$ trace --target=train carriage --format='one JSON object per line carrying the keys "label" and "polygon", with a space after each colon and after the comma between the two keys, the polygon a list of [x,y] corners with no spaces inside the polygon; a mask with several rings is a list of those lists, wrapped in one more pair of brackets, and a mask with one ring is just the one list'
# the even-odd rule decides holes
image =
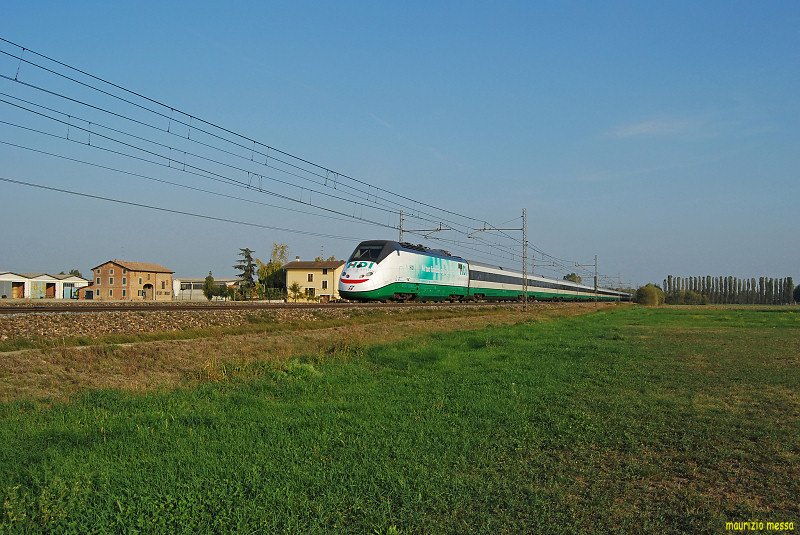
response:
{"label": "train carriage", "polygon": [[450,255],[446,251],[428,249],[421,246],[382,240],[362,242],[353,253],[343,269],[339,284],[339,292],[345,299],[356,300],[408,300],[413,299],[436,300],[449,300],[467,298],[469,285],[468,270],[468,263],[465,259]]}
{"label": "train carriage", "polygon": [[[384,240],[373,240],[360,243],[344,267],[339,283],[339,292],[343,298],[356,301],[387,300],[520,300],[524,297],[523,275],[519,272],[498,266],[469,261],[442,250],[429,249],[420,245]],[[630,299],[629,294],[602,288],[597,289],[568,281],[548,279],[543,277],[528,276],[527,295],[529,299],[546,300],[595,300],[616,301]]]}

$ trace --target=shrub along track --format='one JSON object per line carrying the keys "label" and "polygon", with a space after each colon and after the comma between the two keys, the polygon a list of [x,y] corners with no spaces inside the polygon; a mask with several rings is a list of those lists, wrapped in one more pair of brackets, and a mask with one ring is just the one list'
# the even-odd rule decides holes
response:
{"label": "shrub along track", "polygon": [[[572,304],[539,304],[523,313],[519,307],[499,306],[467,307],[441,307],[429,309],[395,308],[386,310],[357,308],[335,315],[304,315],[294,318],[277,318],[272,315],[245,316],[238,325],[208,327],[185,331],[155,332],[136,335],[117,334],[76,340],[64,338],[39,347],[0,352],[0,403],[23,399],[46,400],[62,400],[73,394],[87,389],[112,388],[142,392],[229,379],[245,373],[248,365],[256,362],[281,363],[300,355],[314,354],[326,358],[349,358],[360,355],[367,346],[443,331],[470,331],[493,325],[541,321],[584,314],[620,305],[610,304],[576,303]],[[12,339],[5,347],[14,347]]]}

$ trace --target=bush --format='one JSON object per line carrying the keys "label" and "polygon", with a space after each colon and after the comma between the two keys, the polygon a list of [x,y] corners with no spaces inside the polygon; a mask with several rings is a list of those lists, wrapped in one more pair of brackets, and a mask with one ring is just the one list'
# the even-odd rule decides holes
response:
{"label": "bush", "polygon": [[637,289],[635,297],[636,302],[648,306],[658,306],[664,304],[664,293],[661,288],[651,283],[648,284]]}

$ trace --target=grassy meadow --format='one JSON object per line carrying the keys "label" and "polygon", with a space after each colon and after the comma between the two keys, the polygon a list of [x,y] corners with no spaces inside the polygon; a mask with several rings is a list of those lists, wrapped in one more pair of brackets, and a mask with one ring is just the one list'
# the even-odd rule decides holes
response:
{"label": "grassy meadow", "polygon": [[392,342],[345,344],[278,362],[250,359],[196,383],[141,393],[115,389],[88,389],[65,400],[43,402],[23,397],[0,404],[0,532],[207,532],[211,531],[321,533],[724,533],[726,521],[800,522],[800,310],[796,307],[752,308],[649,308],[618,306],[579,316],[542,318],[442,332],[410,333]]}

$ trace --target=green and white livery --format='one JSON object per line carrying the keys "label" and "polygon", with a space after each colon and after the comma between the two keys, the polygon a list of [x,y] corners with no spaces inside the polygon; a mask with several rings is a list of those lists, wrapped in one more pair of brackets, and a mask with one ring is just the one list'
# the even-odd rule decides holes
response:
{"label": "green and white livery", "polygon": [[400,300],[421,299],[430,300],[463,299],[468,297],[469,277],[469,263],[461,258],[452,256],[444,251],[431,250],[409,244],[387,241],[367,241],[360,243],[344,267],[339,283],[339,292],[342,297],[352,300]]}
{"label": "green and white livery", "polygon": [[[339,283],[339,294],[346,299],[359,301],[382,300],[520,300],[524,295],[522,274],[497,266],[468,261],[442,250],[432,250],[419,245],[382,240],[374,240],[360,243],[344,267]],[[571,282],[528,276],[527,292],[529,299],[550,300],[601,300],[616,301],[629,299],[631,295],[607,289],[596,289]]]}

